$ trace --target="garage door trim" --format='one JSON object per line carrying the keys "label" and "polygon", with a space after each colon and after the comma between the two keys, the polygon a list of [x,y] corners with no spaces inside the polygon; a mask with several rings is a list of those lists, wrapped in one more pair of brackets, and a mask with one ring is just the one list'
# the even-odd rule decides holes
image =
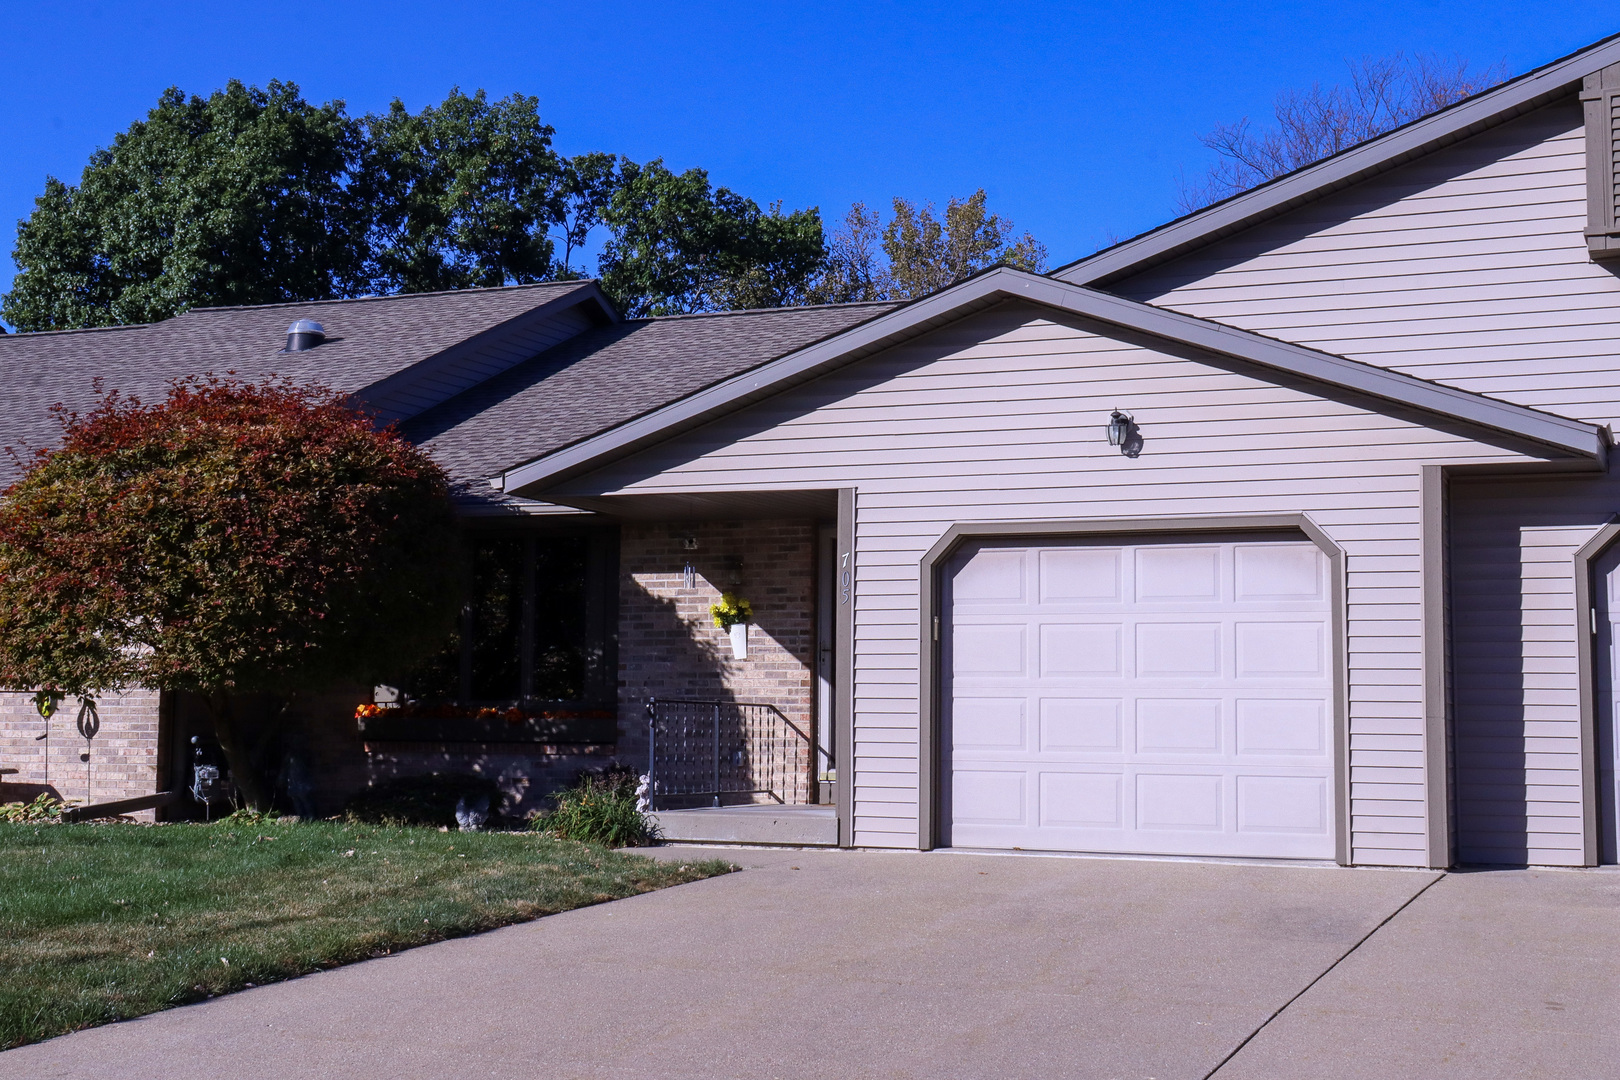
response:
{"label": "garage door trim", "polygon": [[1128,535],[1178,537],[1197,537],[1204,534],[1269,532],[1301,534],[1319,548],[1329,561],[1333,683],[1332,710],[1336,861],[1342,865],[1349,861],[1349,806],[1347,713],[1348,659],[1345,626],[1344,550],[1304,513],[1123,519],[956,523],[949,528],[921,559],[919,631],[921,727],[919,738],[919,847],[928,851],[938,846],[944,810],[939,805],[941,754],[941,707],[942,575],[946,565],[962,544],[990,540],[1086,540]]}

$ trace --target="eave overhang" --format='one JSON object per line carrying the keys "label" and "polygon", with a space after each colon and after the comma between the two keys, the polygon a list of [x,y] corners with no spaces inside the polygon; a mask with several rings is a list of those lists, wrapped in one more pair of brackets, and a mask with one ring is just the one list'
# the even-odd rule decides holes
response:
{"label": "eave overhang", "polygon": [[1010,300],[1022,300],[1250,365],[1257,369],[1351,395],[1423,422],[1425,418],[1532,449],[1542,457],[1584,459],[1601,468],[1606,464],[1609,437],[1605,428],[1549,414],[1077,285],[998,266],[940,292],[874,318],[847,331],[710,386],[667,405],[503,472],[494,482],[506,492],[535,498],[565,481],[970,314]]}

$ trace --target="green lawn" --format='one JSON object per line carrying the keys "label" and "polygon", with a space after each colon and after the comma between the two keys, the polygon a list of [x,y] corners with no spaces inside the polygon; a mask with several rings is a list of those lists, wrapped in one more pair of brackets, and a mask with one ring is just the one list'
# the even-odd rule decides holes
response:
{"label": "green lawn", "polygon": [[665,863],[529,833],[465,833],[333,823],[223,825],[0,825],[0,1047],[7,1047],[369,957],[727,872],[725,862]]}

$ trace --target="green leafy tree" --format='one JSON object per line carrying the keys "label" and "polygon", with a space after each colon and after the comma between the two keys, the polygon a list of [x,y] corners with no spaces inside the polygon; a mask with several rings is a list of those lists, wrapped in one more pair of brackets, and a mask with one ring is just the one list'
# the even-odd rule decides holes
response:
{"label": "green leafy tree", "polygon": [[26,331],[159,321],[196,306],[278,302],[514,284],[581,277],[594,230],[608,233],[595,270],[624,313],[636,316],[926,295],[997,261],[1041,270],[1045,247],[986,209],[984,192],[948,203],[944,215],[898,198],[889,223],[857,203],[828,245],[817,208],[788,212],[712,185],[702,168],[674,174],[659,159],[643,165],[602,152],[560,157],[534,98],[515,94],[497,101],[453,89],[443,102],[412,113],[397,99],[384,114],[351,119],[340,102],[311,106],[291,83],[272,82],[264,91],[234,82],[204,100],[167,90],[155,109],[91,158],[76,187],[50,177],[29,218],[20,223],[14,287],[0,302],[0,316]]}
{"label": "green leafy tree", "polygon": [[249,804],[265,810],[270,797],[232,703],[242,693],[290,694],[377,679],[432,651],[449,635],[457,607],[453,519],[444,474],[426,454],[327,391],[278,383],[250,384],[204,378],[178,382],[157,406],[109,393],[88,415],[61,414],[61,448],[40,454],[0,501],[0,686],[35,687],[89,697],[133,687],[195,692],[206,700],[235,781]]}
{"label": "green leafy tree", "polygon": [[52,177],[19,230],[13,257],[19,269],[10,292],[0,302],[0,316],[23,331],[158,321],[193,306],[274,302],[349,296],[363,281],[363,222],[347,193],[348,176],[360,157],[363,132],[338,101],[317,106],[304,102],[292,83],[271,82],[263,91],[234,81],[205,99],[168,89],[151,112],[93,155],[75,187]]}
{"label": "green leafy tree", "polygon": [[558,232],[563,248],[563,255],[554,266],[553,275],[558,281],[587,276],[583,269],[576,270],[573,264],[575,253],[583,253],[592,231],[602,224],[602,216],[621,183],[617,158],[612,154],[593,152],[567,159],[563,171],[563,210]]}
{"label": "green leafy tree", "polygon": [[695,168],[676,175],[658,159],[643,166],[621,158],[618,183],[599,216],[610,233],[598,265],[603,287],[628,317],[746,308],[786,306],[804,302],[825,255],[819,211],[814,208],[784,213],[779,202],[764,211],[753,201],[724,188],[713,189],[704,170]]}
{"label": "green leafy tree", "polygon": [[372,282],[377,292],[412,292],[531,283],[549,279],[554,271],[551,229],[564,223],[571,176],[552,146],[553,128],[540,120],[537,99],[516,94],[491,103],[481,89],[471,97],[454,88],[443,103],[412,114],[396,99],[385,114],[368,118],[365,164],[356,187],[357,201],[373,214],[370,239]]}
{"label": "green leafy tree", "polygon": [[809,292],[814,302],[838,302],[910,299],[933,293],[992,265],[1006,264],[1040,274],[1046,267],[1047,248],[1027,232],[1015,238],[1013,222],[988,211],[983,188],[965,199],[950,199],[942,218],[936,217],[933,204],[918,205],[901,198],[893,199],[893,217],[884,225],[878,212],[856,202],[831,240],[823,272]]}

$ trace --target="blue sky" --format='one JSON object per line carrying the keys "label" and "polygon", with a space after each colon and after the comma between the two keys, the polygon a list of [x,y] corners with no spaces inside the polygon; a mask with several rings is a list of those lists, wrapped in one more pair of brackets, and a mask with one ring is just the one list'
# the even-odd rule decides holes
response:
{"label": "blue sky", "polygon": [[[0,67],[0,248],[9,257],[16,219],[26,216],[48,173],[75,181],[89,154],[147,111],[167,85],[205,94],[233,77],[261,85],[272,78],[293,80],[311,100],[344,99],[354,113],[380,109],[397,96],[413,109],[441,99],[450,87],[535,94],[565,153],[597,149],[709,169],[712,179],[764,203],[776,198],[838,217],[854,199],[884,205],[894,195],[939,202],[986,187],[992,208],[1037,234],[1057,265],[1174,216],[1178,173],[1199,174],[1211,159],[1195,137],[1220,121],[1266,116],[1277,91],[1341,78],[1346,57],[1427,50],[1523,71],[1620,30],[1620,10],[1606,2],[1139,3],[641,3],[210,3],[46,4],[0,0],[5,60]],[[14,267],[0,260],[0,291],[8,288]]]}

